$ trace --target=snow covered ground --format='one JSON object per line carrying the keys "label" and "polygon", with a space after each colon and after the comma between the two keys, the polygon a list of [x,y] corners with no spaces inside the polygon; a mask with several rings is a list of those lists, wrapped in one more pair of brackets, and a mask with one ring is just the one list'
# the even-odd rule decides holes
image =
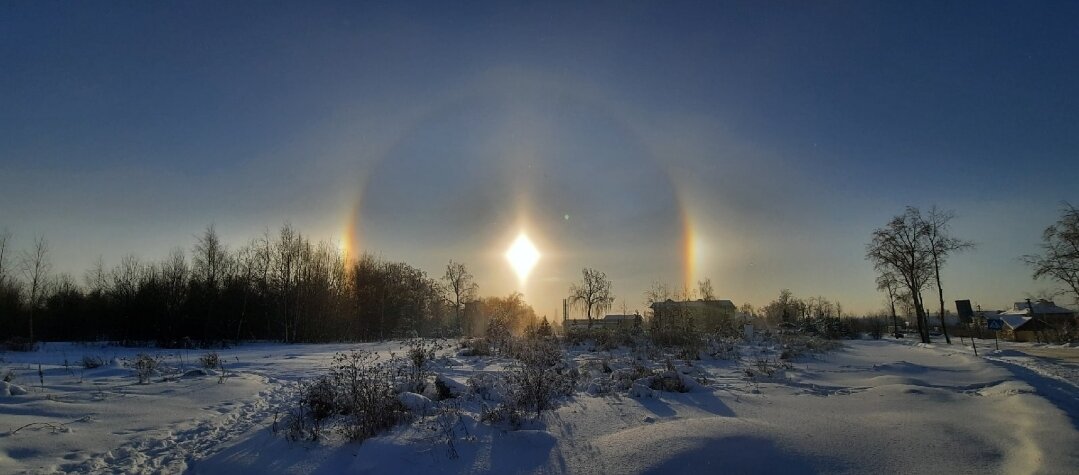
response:
{"label": "snow covered ground", "polygon": [[[400,343],[309,345],[250,344],[219,351],[227,374],[191,372],[204,350],[148,350],[162,360],[165,368],[144,385],[125,364],[147,350],[51,343],[36,353],[0,353],[0,377],[12,370],[15,384],[0,388],[0,473],[115,472],[144,473],[446,473],[697,473],[706,471],[808,473],[1074,473],[1079,465],[1079,388],[1067,360],[1032,356],[1014,347],[995,352],[985,345],[976,358],[967,346],[852,340],[836,351],[798,358],[791,367],[766,376],[759,369],[769,350],[748,345],[737,358],[676,363],[678,371],[702,382],[685,393],[610,389],[583,382],[575,395],[562,401],[557,409],[519,429],[479,422],[477,396],[457,398],[458,417],[450,420],[433,411],[372,440],[353,444],[333,435],[319,442],[289,442],[271,430],[293,397],[299,381],[325,373],[335,353],[359,347],[385,355],[401,351]],[[508,360],[489,357],[459,357],[448,351],[432,370],[462,384],[474,374],[501,374]],[[640,363],[628,351],[591,352],[582,347],[569,352],[574,364],[601,382],[611,380],[603,365],[617,372]],[[82,369],[83,355],[102,358],[103,367]],[[642,362],[659,368],[663,362]]]}

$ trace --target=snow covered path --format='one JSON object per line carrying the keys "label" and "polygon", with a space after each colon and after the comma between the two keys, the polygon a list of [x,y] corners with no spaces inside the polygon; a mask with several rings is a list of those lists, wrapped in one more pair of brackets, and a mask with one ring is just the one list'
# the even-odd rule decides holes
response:
{"label": "snow covered path", "polygon": [[[654,397],[631,397],[624,393],[593,397],[581,391],[541,421],[517,432],[489,426],[466,417],[453,434],[453,450],[424,424],[404,426],[362,444],[332,440],[319,443],[290,443],[269,431],[275,415],[300,380],[322,373],[333,354],[358,345],[247,345],[220,352],[232,376],[220,384],[216,375],[154,379],[153,384],[136,385],[129,369],[111,365],[92,370],[64,368],[62,360],[93,353],[109,361],[132,356],[136,350],[58,345],[32,354],[6,353],[0,370],[15,369],[18,383],[31,391],[23,396],[0,396],[0,473],[431,473],[697,473],[704,471],[787,473],[1074,473],[1079,464],[1079,390],[1060,378],[1032,368],[1040,363],[1018,360],[1032,357],[1003,352],[976,357],[955,345],[920,346],[886,341],[851,341],[838,351],[798,360],[792,368],[768,377],[746,377],[745,369],[754,367],[753,359],[696,361],[694,371],[703,371],[708,382],[688,393],[656,393]],[[483,358],[456,362],[438,371],[459,382],[480,371],[498,370],[499,366]],[[364,344],[365,349],[386,353],[400,348],[396,343]],[[619,357],[581,351],[573,356],[579,361]],[[34,422],[66,423],[62,426],[35,426],[10,434],[13,429]],[[191,362],[201,352],[161,356]],[[38,362],[43,363],[44,389],[38,388]]]}

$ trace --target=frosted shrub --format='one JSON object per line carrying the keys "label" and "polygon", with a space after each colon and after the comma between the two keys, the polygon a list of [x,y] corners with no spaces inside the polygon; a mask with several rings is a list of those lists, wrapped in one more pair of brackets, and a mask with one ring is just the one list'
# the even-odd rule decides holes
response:
{"label": "frosted shrub", "polygon": [[133,366],[140,384],[145,384],[149,382],[151,377],[156,370],[159,364],[159,360],[150,355],[141,353],[136,356]]}
{"label": "frosted shrub", "polygon": [[636,363],[632,368],[622,368],[614,371],[611,375],[611,379],[614,386],[620,390],[628,390],[632,385],[634,381],[651,376],[655,373],[652,370]]}
{"label": "frosted shrub", "polygon": [[398,400],[394,385],[394,372],[389,364],[380,361],[378,355],[362,351],[353,351],[335,355],[330,374],[336,393],[337,411],[347,418],[342,432],[351,440],[364,440],[390,428],[409,417],[408,409]]}
{"label": "frosted shrub", "polygon": [[650,382],[649,387],[654,390],[669,392],[677,392],[682,393],[689,392],[689,387],[678,372],[673,370],[666,370],[656,375],[650,377]]}
{"label": "frosted shrub", "polygon": [[551,368],[545,368],[533,365],[522,364],[511,370],[508,377],[510,390],[509,403],[516,409],[533,412],[538,416],[542,411],[552,408],[554,399],[558,397],[571,394],[574,386],[573,382],[564,375]]}
{"label": "frosted shrub", "polygon": [[503,382],[498,378],[488,373],[478,373],[467,378],[467,386],[478,396],[483,400],[497,400],[501,399],[505,391]]}
{"label": "frosted shrub", "polygon": [[301,387],[294,406],[284,420],[288,440],[318,440],[326,427],[331,422],[350,440],[361,441],[375,436],[412,417],[409,410],[400,400],[397,388],[397,377],[402,365],[408,364],[399,359],[381,361],[378,355],[359,350],[346,353],[339,353],[334,356],[329,374]]}
{"label": "frosted shrub", "polygon": [[84,355],[81,361],[83,368],[88,369],[94,369],[103,366],[104,362],[102,358],[98,356]]}
{"label": "frosted shrub", "polygon": [[220,357],[217,352],[211,351],[199,357],[199,363],[203,368],[208,369],[214,369],[219,367],[221,363]]}
{"label": "frosted shrub", "polygon": [[737,340],[730,338],[725,338],[715,334],[709,341],[707,347],[707,353],[714,358],[729,360],[738,357]]}
{"label": "frosted shrub", "polygon": [[571,372],[566,370],[565,356],[560,346],[554,340],[540,339],[526,339],[515,343],[514,355],[519,359],[506,376],[506,391],[505,400],[495,408],[485,408],[480,420],[491,422],[508,420],[512,426],[519,427],[526,414],[533,414],[538,417],[542,412],[553,408],[557,398],[572,394],[576,385],[576,381]]}
{"label": "frosted shrub", "polygon": [[291,441],[306,440],[316,441],[320,439],[325,421],[338,412],[336,401],[336,391],[331,380],[325,376],[319,378],[314,382],[301,386],[299,396],[296,407],[289,413],[285,420],[286,438]]}
{"label": "frosted shrub", "polygon": [[460,345],[461,349],[459,353],[460,356],[488,356],[492,355],[492,349],[490,343],[484,338],[469,338],[461,340]]}
{"label": "frosted shrub", "polygon": [[771,377],[782,370],[794,368],[791,364],[781,359],[772,359],[762,355],[757,355],[750,365],[746,366],[743,370],[747,377],[751,378],[760,377]]}
{"label": "frosted shrub", "polygon": [[409,382],[413,392],[421,392],[426,382],[427,367],[432,360],[434,360],[437,346],[432,342],[418,339],[408,341],[408,347],[406,354],[408,360],[410,364],[409,369]]}
{"label": "frosted shrub", "polygon": [[572,327],[566,330],[565,337],[566,342],[571,345],[579,345],[591,342],[593,350],[608,351],[623,347],[633,349],[640,344],[639,338],[642,332],[640,326],[627,326],[613,328],[606,328],[594,327],[590,329],[586,327]]}
{"label": "frosted shrub", "polygon": [[819,337],[793,334],[795,335],[780,335],[778,340],[782,349],[782,353],[779,359],[786,360],[793,359],[808,353],[821,353],[833,350],[842,346],[838,341],[825,339]]}

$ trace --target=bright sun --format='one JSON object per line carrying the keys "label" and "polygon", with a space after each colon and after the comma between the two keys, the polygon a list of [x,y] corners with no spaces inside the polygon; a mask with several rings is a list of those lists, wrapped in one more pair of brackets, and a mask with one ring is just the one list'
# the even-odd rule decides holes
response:
{"label": "bright sun", "polygon": [[540,253],[526,235],[522,232],[510,247],[505,254],[507,259],[518,275],[520,282],[524,282],[540,257]]}

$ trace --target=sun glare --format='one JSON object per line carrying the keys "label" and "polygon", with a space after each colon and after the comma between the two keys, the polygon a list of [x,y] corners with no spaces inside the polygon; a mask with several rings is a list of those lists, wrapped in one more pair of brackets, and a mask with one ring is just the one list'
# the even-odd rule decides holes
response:
{"label": "sun glare", "polygon": [[507,251],[504,255],[516,272],[521,283],[524,283],[533,268],[540,258],[540,253],[525,234],[521,233]]}

